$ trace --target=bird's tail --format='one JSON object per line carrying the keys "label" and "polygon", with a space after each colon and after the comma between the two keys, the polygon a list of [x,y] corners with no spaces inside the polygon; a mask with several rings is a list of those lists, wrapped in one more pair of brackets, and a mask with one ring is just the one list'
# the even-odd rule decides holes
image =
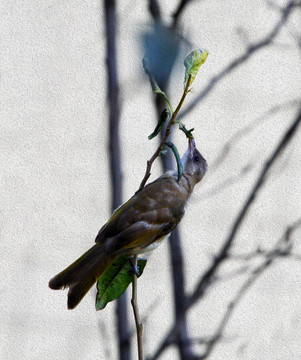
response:
{"label": "bird's tail", "polygon": [[56,290],[69,287],[68,296],[68,309],[74,309],[79,303],[93,285],[116,258],[116,256],[105,254],[104,244],[96,244],[72,264],[49,281],[49,288]]}

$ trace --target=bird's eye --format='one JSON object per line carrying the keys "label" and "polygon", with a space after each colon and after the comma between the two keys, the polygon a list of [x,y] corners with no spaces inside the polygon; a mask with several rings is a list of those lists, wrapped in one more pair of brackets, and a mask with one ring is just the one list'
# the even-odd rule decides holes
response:
{"label": "bird's eye", "polygon": [[194,161],[197,162],[201,161],[200,160],[200,157],[197,155],[194,156]]}

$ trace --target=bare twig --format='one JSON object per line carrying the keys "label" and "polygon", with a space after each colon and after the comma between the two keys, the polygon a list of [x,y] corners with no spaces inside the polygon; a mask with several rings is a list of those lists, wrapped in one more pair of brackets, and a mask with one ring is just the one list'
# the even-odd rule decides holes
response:
{"label": "bare twig", "polygon": [[205,351],[201,356],[197,357],[198,360],[202,360],[208,358],[215,346],[219,342],[223,335],[224,330],[226,326],[230,319],[230,318],[238,304],[246,293],[247,291],[255,282],[264,271],[267,270],[270,265],[272,265],[274,259],[267,258],[262,264],[260,264],[257,268],[253,270],[248,278],[243,284],[234,298],[229,304],[223,317],[214,336],[207,342],[207,347]]}
{"label": "bare twig", "polygon": [[296,99],[289,100],[271,107],[271,108],[256,118],[251,122],[245,126],[234,133],[225,144],[222,148],[220,152],[216,157],[216,159],[212,161],[210,168],[211,170],[211,174],[219,167],[226,158],[234,144],[236,144],[252,131],[258,126],[261,125],[271,117],[279,112],[284,110],[288,108],[299,107],[301,103],[300,98],[294,98]]}
{"label": "bare twig", "polygon": [[[143,360],[143,325],[140,319],[138,304],[137,295],[137,277],[136,273],[133,274],[132,291],[132,297],[131,302],[133,309],[136,327],[137,336],[138,354],[138,358],[139,360]],[[138,258],[136,254],[133,259],[133,263],[135,268],[137,267]]]}
{"label": "bare twig", "polygon": [[[301,226],[301,217],[291,225],[287,227],[283,235],[277,242],[274,247],[264,254],[265,258],[263,262],[254,269],[251,272],[239,289],[234,297],[229,304],[214,335],[205,337],[200,339],[190,339],[191,342],[199,343],[205,346],[206,348],[203,354],[199,356],[194,356],[194,360],[202,360],[209,357],[217,343],[219,343],[223,337],[224,330],[235,310],[245,294],[258,279],[274,262],[278,258],[284,256],[290,256],[290,252],[286,250],[291,248],[291,238],[292,234],[297,228]],[[241,274],[242,269],[236,273]]]}
{"label": "bare twig", "polygon": [[301,6],[299,1],[290,1],[284,9],[283,9],[281,18],[271,31],[264,38],[264,39],[250,46],[246,49],[245,53],[240,56],[234,60],[227,66],[221,71],[213,77],[201,92],[189,106],[179,115],[179,119],[185,116],[207,96],[215,87],[221,80],[231,73],[231,72],[244,63],[261,49],[271,44],[277,36],[282,28],[286,23],[294,8]]}
{"label": "bare twig", "polygon": [[276,147],[272,154],[265,163],[262,170],[259,175],[256,182],[236,219],[226,240],[219,253],[216,257],[213,263],[206,272],[197,285],[188,302],[188,307],[192,306],[204,293],[210,282],[211,277],[223,261],[228,255],[231,246],[251,206],[254,202],[267,177],[269,171],[295,134],[301,121],[301,113],[300,111],[290,127],[285,133],[281,140]]}
{"label": "bare twig", "polygon": [[[120,141],[119,125],[120,119],[120,107],[119,86],[116,44],[116,9],[115,0],[106,0],[104,3],[105,27],[106,35],[106,47],[107,83],[107,96],[109,107],[109,148],[110,172],[112,191],[112,199],[111,208],[113,212],[122,202],[122,179]],[[125,292],[117,301],[116,312],[118,338],[119,354],[120,360],[130,360],[130,340],[129,336],[128,307],[128,302]]]}
{"label": "bare twig", "polygon": [[189,76],[187,83],[180,101],[176,109],[173,113],[171,118],[165,130],[165,132],[162,140],[159,146],[155,152],[152,156],[147,162],[147,166],[145,174],[138,191],[140,191],[145,185],[147,181],[151,174],[151,169],[152,165],[155,160],[160,154],[165,145],[166,142],[168,138],[171,133],[171,129],[174,124],[179,111],[180,110],[188,92],[190,91],[189,88],[191,81],[191,76]]}
{"label": "bare twig", "polygon": [[[236,236],[250,208],[257,196],[265,181],[270,170],[280,155],[292,139],[296,133],[301,121],[301,110],[276,147],[272,154],[265,163],[263,168],[260,173],[254,186],[251,190],[246,201],[233,224],[230,232],[217,256],[215,257],[213,262],[201,278],[187,301],[185,312],[189,310],[205,293],[213,278],[223,262],[228,258],[229,251]],[[150,359],[153,360],[158,359],[161,354],[169,345],[173,343],[179,326],[179,322],[176,322],[171,328],[159,346],[156,352]]]}
{"label": "bare twig", "polygon": [[179,18],[183,11],[186,6],[192,0],[181,0],[178,5],[178,6],[173,15],[173,21],[172,26],[175,27],[177,26]]}
{"label": "bare twig", "polygon": [[227,188],[234,185],[235,183],[236,182],[241,181],[246,174],[253,168],[252,164],[249,164],[242,168],[240,172],[234,175],[231,175],[214,186],[206,191],[202,193],[197,197],[194,197],[194,200],[197,201],[200,199],[203,201],[203,200],[214,196],[222,191]]}
{"label": "bare twig", "polygon": [[[292,224],[293,225],[288,226],[282,238],[281,238],[273,249],[268,249],[257,248],[255,251],[244,254],[230,254],[230,259],[248,261],[258,257],[270,257],[275,256],[277,249],[277,254],[279,257],[284,256],[290,256],[294,257],[297,255],[292,253],[291,235],[297,228],[301,226],[301,218],[300,218]],[[279,245],[283,244],[286,246],[282,247]]]}
{"label": "bare twig", "polygon": [[299,219],[291,225],[287,227],[283,235],[277,242],[273,248],[266,253],[264,261],[252,271],[250,275],[242,285],[234,298],[230,303],[227,308],[215,334],[206,344],[207,347],[203,355],[202,355],[196,359],[204,359],[208,357],[212,351],[214,347],[219,341],[222,338],[224,330],[232,315],[234,311],[237,307],[239,303],[248,290],[263,273],[273,264],[276,259],[280,257],[289,255],[289,253],[286,249],[291,247],[291,236],[294,231],[301,225],[301,219]]}

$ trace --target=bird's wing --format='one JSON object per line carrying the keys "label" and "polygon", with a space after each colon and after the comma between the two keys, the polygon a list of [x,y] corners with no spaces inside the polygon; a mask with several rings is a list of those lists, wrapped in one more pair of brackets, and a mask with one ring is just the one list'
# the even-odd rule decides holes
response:
{"label": "bird's wing", "polygon": [[137,193],[123,205],[115,211],[110,219],[100,230],[96,238],[95,242],[107,242],[107,239],[111,239],[112,244],[108,246],[117,250],[117,244],[127,249],[138,246],[146,246],[156,239],[167,234],[174,229],[184,214],[184,207],[187,199],[187,195],[178,185],[173,176],[163,176],[149,184],[139,192]]}

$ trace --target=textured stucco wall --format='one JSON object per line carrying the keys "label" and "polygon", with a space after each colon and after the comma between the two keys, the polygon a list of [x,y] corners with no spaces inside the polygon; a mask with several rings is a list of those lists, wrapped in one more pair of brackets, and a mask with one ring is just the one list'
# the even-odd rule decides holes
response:
{"label": "textured stucco wall", "polygon": [[[91,291],[75,311],[66,311],[66,292],[53,292],[48,287],[48,280],[92,245],[96,233],[109,216],[110,201],[107,150],[104,32],[101,1],[3,1],[0,6],[1,61],[0,74],[0,169],[1,282],[0,289],[0,359],[116,359],[114,341],[114,304],[110,304],[103,312],[96,313],[94,309],[95,290]],[[275,46],[268,46],[223,80],[209,96],[184,119],[188,126],[195,127],[195,135],[201,150],[210,166],[229,139],[241,129],[254,122],[271,108],[300,97],[301,83],[300,54],[293,37],[299,32],[300,16],[294,15],[278,37]],[[295,104],[262,118],[258,125],[236,141],[226,159],[218,169],[211,168],[203,182],[195,191],[181,228],[184,244],[188,291],[192,290],[200,272],[206,268],[219,248],[253,184],[265,160],[295,115],[297,108]],[[226,329],[225,337],[212,355],[211,359],[299,359],[301,350],[301,267],[298,261],[280,259],[265,273],[241,301]],[[145,2],[122,1],[118,8],[119,18],[119,56],[122,104],[122,155],[126,199],[136,190],[144,173],[146,161],[155,149],[155,142],[147,142],[147,136],[154,127],[154,111],[148,82],[142,77],[140,35],[151,23]],[[253,43],[269,32],[279,18],[279,13],[261,0],[214,2],[208,0],[191,2],[182,19],[184,33],[192,43],[192,48],[206,47],[210,54],[197,79],[187,102],[192,101],[212,76],[245,50],[248,41]],[[301,143],[299,133],[272,171],[265,188],[260,194],[237,238],[234,249],[241,253],[271,245],[280,237],[286,226],[301,216],[300,156]],[[150,256],[146,270],[139,283],[139,296],[142,314],[148,316],[145,326],[146,353],[152,353],[173,319],[167,243]],[[190,328],[193,338],[208,336],[214,330],[223,310],[244,278],[230,276],[230,280],[217,282],[200,306],[196,305],[189,314]],[[189,48],[181,54],[171,85],[170,96],[175,104],[182,90],[183,70],[181,63]],[[238,264],[226,263],[221,270],[221,277],[231,274]],[[174,139],[182,153],[186,145],[184,137],[179,133]],[[166,20],[173,9],[168,1],[161,1]],[[300,231],[295,234],[294,251],[300,252]],[[218,184],[230,177],[236,178],[229,186],[219,188]],[[164,354],[163,359],[176,359],[175,351],[169,350]],[[160,174],[160,167],[156,165],[152,176]],[[247,164],[249,172],[240,173]]]}

